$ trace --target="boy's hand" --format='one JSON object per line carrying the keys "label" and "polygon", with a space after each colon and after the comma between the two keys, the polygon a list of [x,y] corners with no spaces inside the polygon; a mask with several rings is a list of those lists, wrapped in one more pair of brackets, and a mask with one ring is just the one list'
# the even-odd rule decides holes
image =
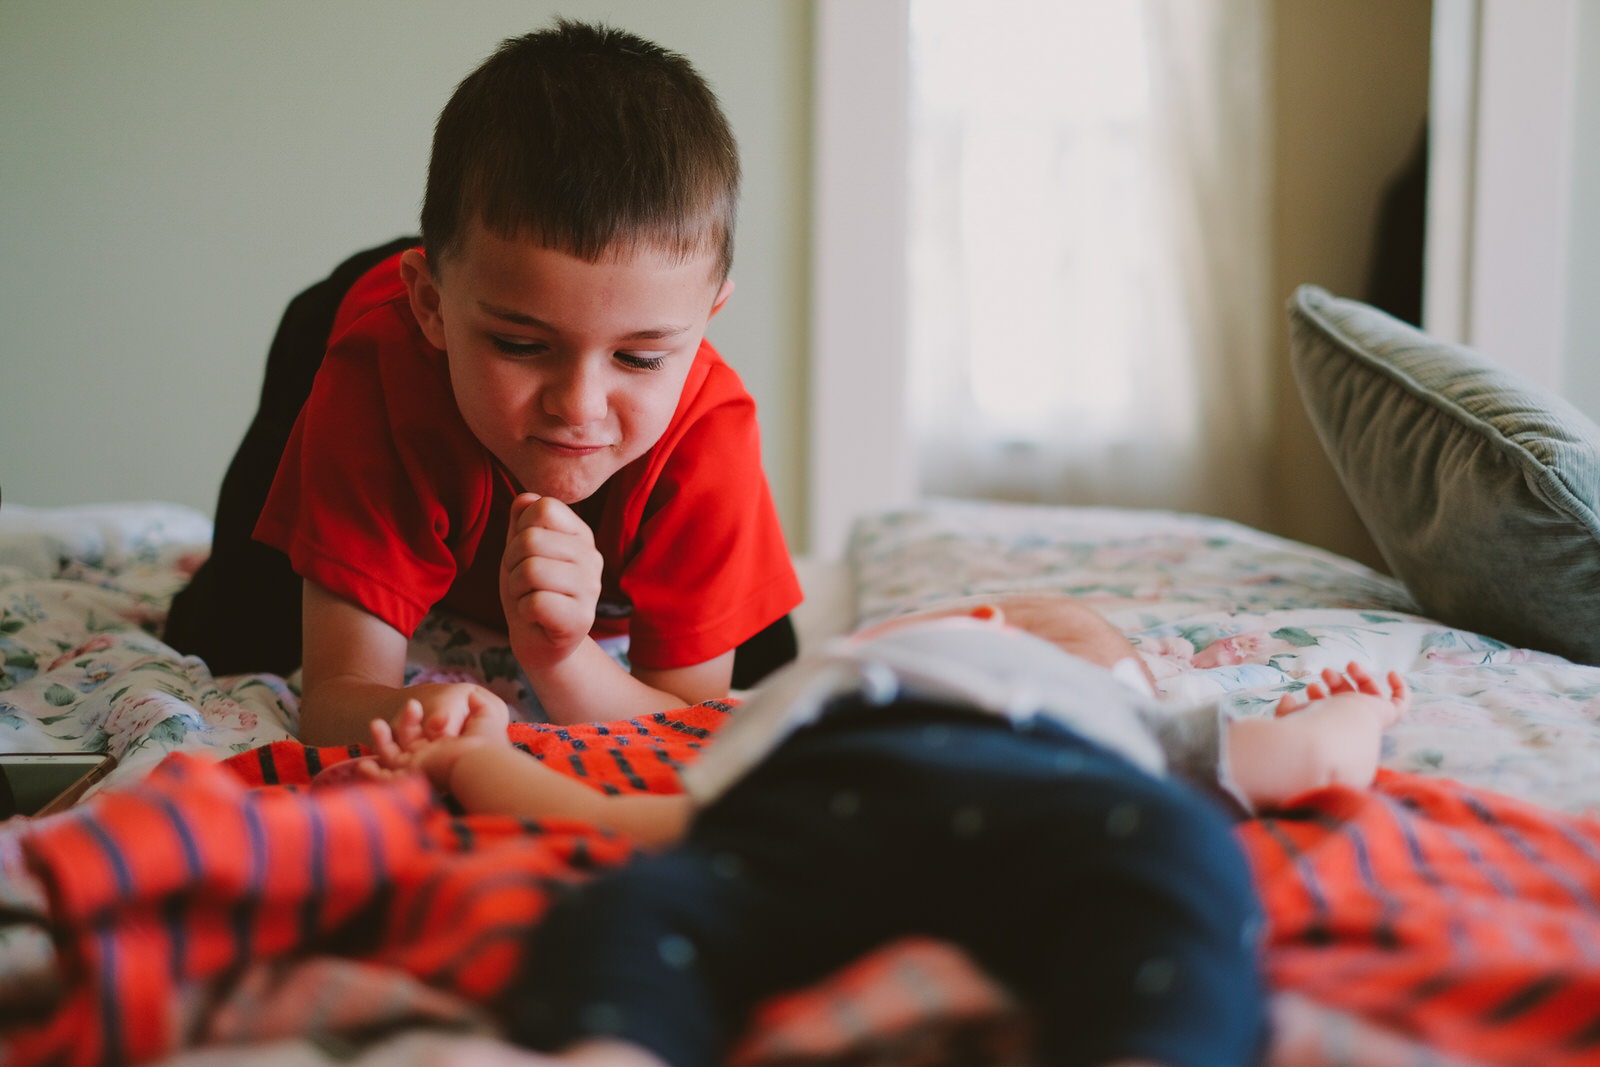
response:
{"label": "boy's hand", "polygon": [[[503,734],[510,720],[509,710],[504,701],[488,689],[474,683],[433,683],[403,689],[407,704],[388,723],[393,736],[402,748],[409,749],[420,740],[431,740],[468,733],[469,724],[474,733]],[[409,714],[414,703],[419,710],[415,716]]]}
{"label": "boy's hand", "polygon": [[436,789],[447,790],[457,761],[467,753],[476,749],[497,744],[508,745],[509,741],[503,725],[495,726],[493,714],[471,715],[458,736],[425,737],[422,724],[423,710],[420,701],[409,700],[393,725],[381,719],[374,719],[370,724],[371,746],[378,761],[362,763],[360,770],[369,778],[384,778],[406,773],[419,772],[425,774]]}
{"label": "boy's hand", "polygon": [[553,498],[525,492],[513,501],[507,543],[500,574],[500,591],[514,654],[525,670],[536,670],[560,663],[587,637],[594,624],[604,562],[594,543],[592,530],[566,504]]}

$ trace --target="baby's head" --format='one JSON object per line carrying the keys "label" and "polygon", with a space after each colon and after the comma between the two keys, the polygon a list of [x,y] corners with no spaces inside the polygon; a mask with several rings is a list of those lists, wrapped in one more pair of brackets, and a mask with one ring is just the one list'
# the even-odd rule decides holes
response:
{"label": "baby's head", "polygon": [[446,353],[452,395],[467,427],[509,474],[516,488],[572,503],[591,497],[614,473],[652,449],[671,423],[709,322],[728,298],[739,168],[735,140],[714,96],[686,59],[620,30],[561,21],[550,29],[507,41],[457,88],[437,124],[422,215],[424,249],[404,252],[400,266],[413,313],[427,342]]}
{"label": "baby's head", "polygon": [[625,31],[562,19],[548,29],[507,40],[456,88],[436,124],[421,219],[425,247],[436,272],[446,266],[475,222],[504,239],[524,238],[590,262],[648,247],[685,259],[709,255],[716,282],[726,278],[731,266],[740,168],[735,138],[713,92],[685,58]]}
{"label": "baby's head", "polygon": [[1003,626],[1028,632],[1081,659],[1112,670],[1120,663],[1131,660],[1154,692],[1154,680],[1129,639],[1101,615],[1068,595],[1053,593],[1012,593],[964,598],[879,623],[855,636],[865,639],[905,626],[943,619],[969,620],[972,625]]}

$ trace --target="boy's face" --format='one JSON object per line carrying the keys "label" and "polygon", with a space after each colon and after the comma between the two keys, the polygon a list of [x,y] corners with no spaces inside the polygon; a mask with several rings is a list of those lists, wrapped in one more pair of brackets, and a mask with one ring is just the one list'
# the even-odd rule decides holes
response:
{"label": "boy's face", "polygon": [[420,250],[404,253],[402,268],[414,312],[429,342],[445,351],[457,406],[470,429],[510,472],[521,489],[573,503],[589,497],[615,472],[649,450],[667,429],[707,324],[732,292],[732,282],[717,282],[712,253],[684,261],[652,247],[591,263],[528,240],[502,238],[475,224],[439,271],[432,271]]}

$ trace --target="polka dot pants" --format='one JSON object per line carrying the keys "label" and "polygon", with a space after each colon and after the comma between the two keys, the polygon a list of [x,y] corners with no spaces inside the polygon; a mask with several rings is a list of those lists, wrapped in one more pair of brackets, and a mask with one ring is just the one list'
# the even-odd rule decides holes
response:
{"label": "polka dot pants", "polygon": [[881,944],[912,934],[935,936],[960,946],[1028,1006],[1035,1020],[1036,1063],[1070,1065],[1138,1057],[1178,1067],[1253,1063],[1264,1041],[1264,993],[1258,970],[1259,908],[1227,818],[1198,792],[1149,774],[1052,723],[1013,724],[938,704],[907,702],[884,707],[844,704],[796,735],[696,819],[684,843],[579,887],[559,901],[535,935],[527,968],[505,1006],[515,1041],[547,1051],[585,1037],[613,1036],[641,1044],[677,1067],[718,1064],[759,1000],[814,982]]}

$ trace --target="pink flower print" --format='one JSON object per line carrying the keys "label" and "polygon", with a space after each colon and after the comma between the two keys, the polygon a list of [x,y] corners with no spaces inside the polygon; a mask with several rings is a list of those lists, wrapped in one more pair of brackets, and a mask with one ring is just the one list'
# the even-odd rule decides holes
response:
{"label": "pink flower print", "polygon": [[147,737],[159,722],[171,717],[172,713],[159,696],[151,696],[135,700],[122,702],[112,708],[105,721],[104,729],[111,737],[122,737],[135,740]]}
{"label": "pink flower print", "polygon": [[85,643],[58,657],[49,665],[48,670],[53,671],[76,658],[112,648],[115,643],[112,635],[102,634],[94,637]]}
{"label": "pink flower print", "polygon": [[206,701],[200,705],[201,717],[209,724],[224,728],[233,728],[248,732],[255,730],[259,720],[255,712],[230,699],[219,701]]}
{"label": "pink flower print", "polygon": [[1262,630],[1237,634],[1213,641],[1194,655],[1192,662],[1195,667],[1203,669],[1224,666],[1234,666],[1247,663],[1266,665],[1275,654],[1295,651],[1295,646]]}
{"label": "pink flower print", "polygon": [[1190,668],[1194,650],[1193,645],[1185,638],[1174,635],[1140,639],[1135,647],[1157,680],[1174,676]]}

